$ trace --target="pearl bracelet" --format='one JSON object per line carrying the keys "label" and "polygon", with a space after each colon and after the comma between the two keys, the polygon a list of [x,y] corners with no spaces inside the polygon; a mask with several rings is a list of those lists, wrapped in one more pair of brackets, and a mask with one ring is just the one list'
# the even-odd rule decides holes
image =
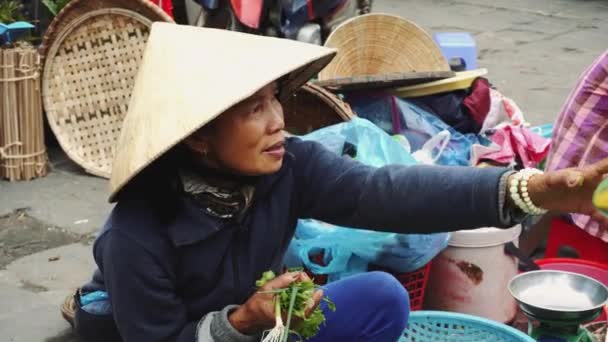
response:
{"label": "pearl bracelet", "polygon": [[544,174],[539,169],[526,168],[513,175],[510,184],[509,191],[512,199],[518,208],[519,208],[525,213],[531,215],[544,215],[548,210],[540,208],[533,204],[528,192],[528,188],[527,188],[529,179],[534,175]]}

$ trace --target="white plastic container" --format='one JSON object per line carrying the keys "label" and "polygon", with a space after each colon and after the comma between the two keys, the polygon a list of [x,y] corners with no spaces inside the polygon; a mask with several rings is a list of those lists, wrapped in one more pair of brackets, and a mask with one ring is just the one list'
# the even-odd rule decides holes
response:
{"label": "white plastic container", "polygon": [[517,241],[521,231],[521,226],[517,226],[510,229],[485,228],[474,230],[454,232],[447,248],[434,259],[425,296],[425,309],[458,312],[479,316],[500,322],[507,323],[513,321],[517,312],[517,304],[508,291],[508,283],[518,272],[516,259],[506,254],[504,250],[506,244],[511,242],[517,245]]}

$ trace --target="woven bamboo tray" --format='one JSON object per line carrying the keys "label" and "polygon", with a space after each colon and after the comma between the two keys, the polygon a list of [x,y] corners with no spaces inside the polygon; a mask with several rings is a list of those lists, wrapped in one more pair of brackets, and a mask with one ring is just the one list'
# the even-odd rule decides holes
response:
{"label": "woven bamboo tray", "polygon": [[149,0],[71,0],[58,14],[51,23],[45,33],[40,50],[43,59],[45,58],[51,46],[59,34],[74,20],[90,12],[102,9],[115,8],[121,8],[135,12],[147,18],[152,22],[156,21],[173,22],[173,19],[168,15],[159,7]]}
{"label": "woven bamboo tray", "polygon": [[115,8],[108,8],[89,12],[70,22],[55,39],[48,52],[43,75],[43,101],[50,126],[67,155],[88,172],[101,177],[109,177],[114,153],[114,145],[120,133],[123,118],[127,111],[128,103],[151,23],[149,19],[133,11]]}
{"label": "woven bamboo tray", "polygon": [[321,128],[349,120],[356,115],[348,105],[335,95],[320,87],[310,84],[305,85],[283,103],[286,131],[295,135],[302,135]]}

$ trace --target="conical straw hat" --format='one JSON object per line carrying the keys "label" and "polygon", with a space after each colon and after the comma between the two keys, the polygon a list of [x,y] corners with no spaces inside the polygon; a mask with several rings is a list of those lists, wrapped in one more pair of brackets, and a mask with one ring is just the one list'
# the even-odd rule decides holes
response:
{"label": "conical straw hat", "polygon": [[385,14],[368,14],[351,19],[343,23],[331,33],[324,46],[339,49],[336,58],[318,75],[321,81],[362,76],[397,74],[405,74],[415,72],[427,72],[450,71],[449,65],[443,54],[430,35],[414,23],[399,17]]}
{"label": "conical straw hat", "polygon": [[110,201],[114,201],[117,194],[133,177],[174,146],[232,106],[254,94],[268,84],[280,78],[282,96],[292,93],[331,61],[336,50],[284,39],[264,37],[236,32],[163,23],[154,23],[144,53],[141,65],[138,71],[127,114],[124,121],[118,142],[110,180]]}

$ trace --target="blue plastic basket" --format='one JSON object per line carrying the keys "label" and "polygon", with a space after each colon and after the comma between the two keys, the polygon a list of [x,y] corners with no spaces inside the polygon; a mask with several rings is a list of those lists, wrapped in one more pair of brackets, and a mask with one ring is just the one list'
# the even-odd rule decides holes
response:
{"label": "blue plastic basket", "polygon": [[457,342],[461,341],[474,342],[534,342],[535,340],[522,332],[506,325],[478,317],[469,315],[438,311],[417,311],[410,314],[408,327],[399,342]]}

